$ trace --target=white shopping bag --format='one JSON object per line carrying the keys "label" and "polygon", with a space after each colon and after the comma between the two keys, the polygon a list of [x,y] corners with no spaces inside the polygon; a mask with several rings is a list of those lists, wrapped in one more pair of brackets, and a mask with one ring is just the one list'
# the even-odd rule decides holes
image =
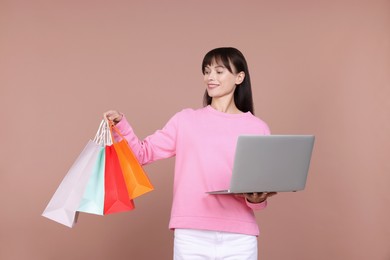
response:
{"label": "white shopping bag", "polygon": [[103,137],[106,132],[107,126],[105,121],[102,122],[94,139],[89,141],[69,170],[52,197],[42,215],[43,216],[57,222],[69,227],[73,227],[77,219],[76,217],[76,213],[79,207],[88,183],[90,177],[96,165],[99,161],[98,157],[102,149]]}

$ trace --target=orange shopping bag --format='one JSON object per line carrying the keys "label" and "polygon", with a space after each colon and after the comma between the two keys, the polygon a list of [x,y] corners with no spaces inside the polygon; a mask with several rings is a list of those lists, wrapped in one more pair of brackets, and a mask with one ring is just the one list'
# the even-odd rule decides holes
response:
{"label": "orange shopping bag", "polygon": [[116,143],[113,137],[115,150],[118,156],[119,161],[125,181],[128,191],[129,198],[133,199],[153,190],[154,188],[145,172],[132,151],[127,142],[115,125],[111,121],[110,124],[111,135],[115,131],[118,135],[122,137],[122,140]]}

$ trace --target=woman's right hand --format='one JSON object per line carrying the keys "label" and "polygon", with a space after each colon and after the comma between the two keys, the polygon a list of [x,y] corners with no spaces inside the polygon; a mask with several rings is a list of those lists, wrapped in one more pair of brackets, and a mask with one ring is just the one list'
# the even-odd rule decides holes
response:
{"label": "woman's right hand", "polygon": [[122,120],[123,116],[123,114],[115,110],[110,110],[106,112],[105,112],[103,116],[107,119],[114,122],[116,124]]}

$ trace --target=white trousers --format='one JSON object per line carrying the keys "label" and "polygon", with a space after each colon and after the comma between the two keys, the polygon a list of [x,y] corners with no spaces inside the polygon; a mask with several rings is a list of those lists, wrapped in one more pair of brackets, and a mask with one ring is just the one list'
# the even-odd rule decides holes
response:
{"label": "white trousers", "polygon": [[221,259],[228,260],[257,260],[258,258],[257,237],[255,236],[233,233],[221,232],[204,230],[182,229],[175,229],[174,236],[174,260],[217,260]]}

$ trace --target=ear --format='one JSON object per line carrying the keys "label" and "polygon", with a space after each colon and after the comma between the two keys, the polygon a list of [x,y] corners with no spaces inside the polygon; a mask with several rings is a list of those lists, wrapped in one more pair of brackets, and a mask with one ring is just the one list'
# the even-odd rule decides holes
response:
{"label": "ear", "polygon": [[245,77],[245,73],[242,71],[237,74],[235,84],[238,85],[242,83]]}

